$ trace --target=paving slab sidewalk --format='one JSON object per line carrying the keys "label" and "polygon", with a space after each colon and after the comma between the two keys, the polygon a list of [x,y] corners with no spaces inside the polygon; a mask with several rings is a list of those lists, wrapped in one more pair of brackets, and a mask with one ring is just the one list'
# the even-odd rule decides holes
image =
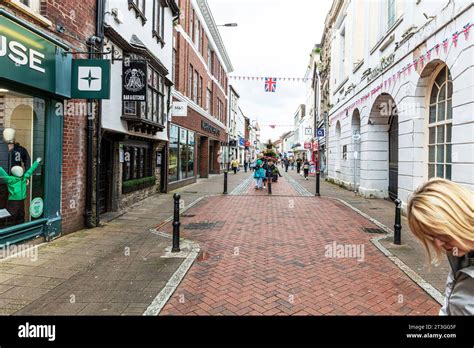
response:
{"label": "paving slab sidewalk", "polygon": [[[102,227],[77,232],[59,238],[49,243],[32,246],[29,252],[0,260],[0,315],[142,315],[191,251],[190,243],[184,245],[183,252],[177,257],[169,256],[171,241],[169,237],[156,234],[152,230],[172,215],[173,209],[173,193],[180,192],[185,208],[197,199],[210,195],[221,194],[223,189],[223,175],[217,175],[207,179],[201,179],[196,183],[167,194],[153,196],[140,202],[110,221],[105,220]],[[244,173],[229,174],[229,191],[234,190],[248,175]]]}
{"label": "paving slab sidewalk", "polygon": [[[393,238],[389,237],[381,240],[380,243],[393,254],[441,293],[444,294],[445,287],[447,276],[449,272],[449,264],[444,258],[440,261],[440,265],[436,266],[430,265],[427,259],[426,253],[423,246],[410,231],[406,217],[402,216],[402,244],[400,246],[393,244]],[[357,195],[353,192],[345,189],[321,179],[320,193],[322,197],[332,197],[342,200],[383,224],[393,231],[395,212],[395,206],[390,200],[376,199],[367,199]],[[289,170],[287,174],[307,190],[314,194],[315,192],[315,177],[310,177],[306,180],[294,170]]]}

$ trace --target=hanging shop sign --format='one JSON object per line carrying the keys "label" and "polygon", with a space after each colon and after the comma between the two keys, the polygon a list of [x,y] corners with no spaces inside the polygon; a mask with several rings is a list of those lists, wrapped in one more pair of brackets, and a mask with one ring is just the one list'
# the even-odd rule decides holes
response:
{"label": "hanging shop sign", "polygon": [[110,99],[110,60],[88,59],[76,59],[72,61],[72,81],[71,94],[72,98],[83,99]]}
{"label": "hanging shop sign", "polygon": [[239,144],[241,147],[245,147],[245,139],[241,137],[239,137]]}
{"label": "hanging shop sign", "polygon": [[210,133],[218,137],[220,136],[220,130],[207,122],[202,120],[201,122],[201,126],[202,130],[207,131],[205,132]]}
{"label": "hanging shop sign", "polygon": [[251,146],[251,142],[250,141],[246,141],[245,143],[245,147],[250,147]]}
{"label": "hanging shop sign", "polygon": [[5,79],[66,97],[70,97],[71,79],[71,55],[66,54],[66,50],[47,36],[36,29],[32,28],[30,30],[30,25],[14,17],[0,8],[0,77]]}
{"label": "hanging shop sign", "polygon": [[174,117],[187,117],[187,103],[185,102],[173,102],[173,106],[172,115]]}
{"label": "hanging shop sign", "polygon": [[122,73],[122,101],[135,101],[146,102],[147,94],[147,63],[143,61],[124,60],[123,68]]}
{"label": "hanging shop sign", "polygon": [[305,128],[305,135],[310,136],[314,133],[312,133],[312,128]]}
{"label": "hanging shop sign", "polygon": [[304,145],[304,149],[311,149],[312,147],[312,143],[310,142],[305,142]]}

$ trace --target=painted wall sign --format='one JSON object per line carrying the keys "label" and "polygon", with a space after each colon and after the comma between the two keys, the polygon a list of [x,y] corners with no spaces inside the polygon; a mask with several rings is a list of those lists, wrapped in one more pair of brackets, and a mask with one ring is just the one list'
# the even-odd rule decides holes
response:
{"label": "painted wall sign", "polygon": [[83,99],[110,99],[110,60],[88,59],[78,59],[72,61],[72,81],[71,94],[72,98]]}
{"label": "painted wall sign", "polygon": [[68,97],[70,96],[71,74],[71,55],[65,54],[65,50],[52,42],[21,25],[20,20],[14,20],[4,11],[0,11],[0,67],[0,78],[7,79],[22,84],[57,94]]}
{"label": "painted wall sign", "polygon": [[123,101],[137,101],[146,102],[147,94],[147,63],[140,61],[133,61],[128,62],[124,61],[123,67],[122,78],[122,97]]}

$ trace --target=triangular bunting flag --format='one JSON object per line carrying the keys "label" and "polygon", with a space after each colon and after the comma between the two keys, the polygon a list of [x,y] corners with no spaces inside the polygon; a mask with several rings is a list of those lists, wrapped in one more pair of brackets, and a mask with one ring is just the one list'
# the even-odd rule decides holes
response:
{"label": "triangular bunting flag", "polygon": [[452,37],[454,47],[457,47],[458,37],[459,36],[458,32],[455,32]]}
{"label": "triangular bunting flag", "polygon": [[465,38],[466,42],[469,38],[469,32],[472,25],[468,23],[468,24],[463,27],[464,28],[463,31]]}
{"label": "triangular bunting flag", "polygon": [[448,46],[449,40],[447,39],[446,38],[443,42],[443,44],[444,52],[447,53]]}

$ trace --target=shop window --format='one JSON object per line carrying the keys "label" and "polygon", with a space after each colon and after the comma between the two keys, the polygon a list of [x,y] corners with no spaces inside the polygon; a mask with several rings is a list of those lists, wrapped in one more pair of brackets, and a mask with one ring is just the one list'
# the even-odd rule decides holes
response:
{"label": "shop window", "polygon": [[180,166],[179,164],[180,171],[180,175],[179,179],[181,180],[187,178],[187,163],[188,159],[187,138],[187,130],[183,129],[180,129],[179,136],[179,142],[180,146],[179,150],[180,156],[179,155],[180,161]]}
{"label": "shop window", "polygon": [[195,133],[171,124],[170,131],[169,160],[169,181],[172,182],[194,177],[195,137]]}
{"label": "shop window", "polygon": [[171,125],[170,130],[169,154],[169,181],[171,182],[178,181],[178,165],[179,147],[178,149],[179,143],[179,129],[176,125]]}
{"label": "shop window", "polygon": [[429,137],[428,152],[428,178],[432,178],[436,177],[451,180],[452,176],[452,111],[453,113],[452,103],[453,83],[449,69],[445,66],[438,74],[433,84],[430,96],[430,100],[428,130]]}
{"label": "shop window", "polygon": [[[46,105],[44,100],[9,91],[3,88],[0,95],[0,152],[0,228],[19,225],[43,217],[44,198],[44,185],[45,127],[45,121]],[[36,160],[41,157],[40,163]]]}
{"label": "shop window", "polygon": [[154,185],[156,180],[155,176],[153,175],[152,156],[152,147],[148,144],[144,143],[143,145],[126,145],[123,147],[124,159],[122,170],[122,193],[128,193]]}

